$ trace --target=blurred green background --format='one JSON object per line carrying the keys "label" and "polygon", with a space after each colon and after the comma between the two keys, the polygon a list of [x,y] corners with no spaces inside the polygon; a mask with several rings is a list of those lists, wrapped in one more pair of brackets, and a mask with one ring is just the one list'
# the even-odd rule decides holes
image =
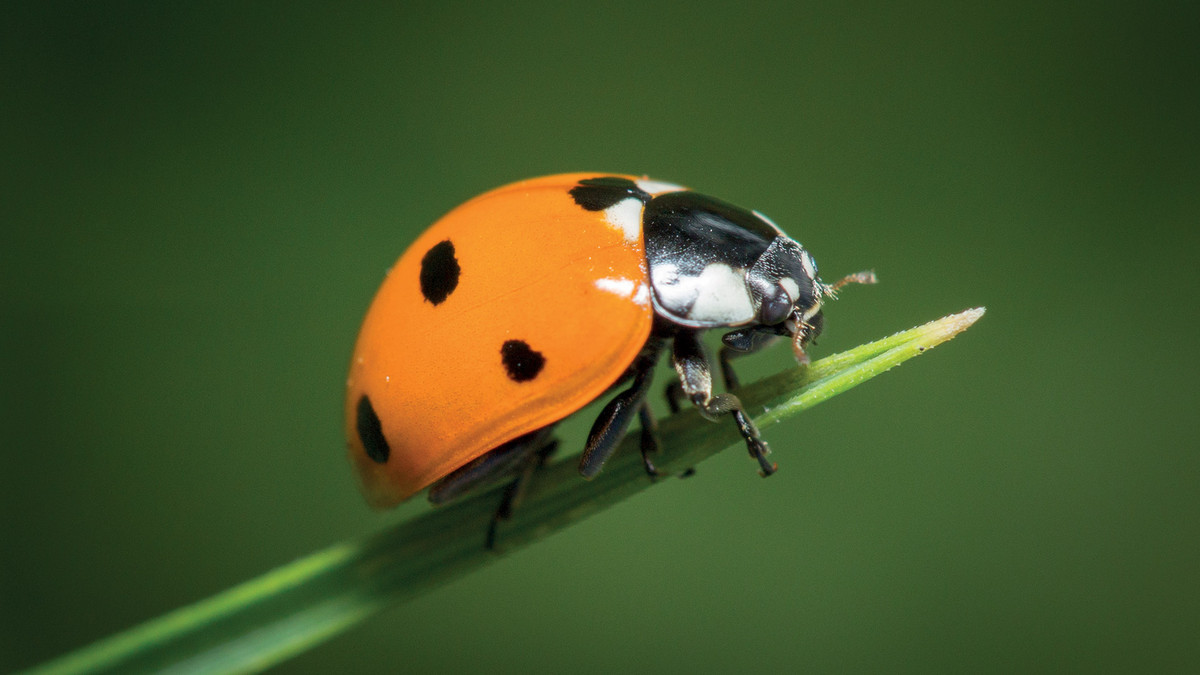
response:
{"label": "blurred green background", "polygon": [[[384,271],[424,226],[469,196],[518,178],[575,170],[647,173],[765,212],[813,252],[827,278],[874,266],[883,283],[847,291],[830,310],[818,357],[970,306],[987,305],[988,315],[965,335],[921,359],[769,431],[780,473],[764,482],[739,448],[701,465],[695,479],[669,482],[478,573],[384,614],[279,668],[282,672],[728,672],[736,670],[887,671],[1200,671],[1200,452],[1195,361],[1197,221],[1200,216],[1200,5],[1193,3],[935,3],[426,3],[406,2],[355,7],[291,4],[30,3],[4,9],[0,23],[0,167],[0,383],[6,440],[0,470],[0,672],[30,665],[228,587],[312,551],[422,512],[423,502],[378,515],[364,507],[343,456],[340,422],[343,373],[358,323]],[[747,380],[790,365],[783,348],[742,365]],[[576,448],[586,421],[565,430]]]}

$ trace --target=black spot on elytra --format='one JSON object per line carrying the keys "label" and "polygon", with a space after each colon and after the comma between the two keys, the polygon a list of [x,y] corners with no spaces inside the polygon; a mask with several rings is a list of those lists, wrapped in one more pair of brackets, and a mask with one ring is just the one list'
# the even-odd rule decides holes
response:
{"label": "black spot on elytra", "polygon": [[521,340],[508,340],[502,345],[501,352],[503,364],[510,379],[517,382],[524,382],[534,379],[541,371],[545,364],[545,357],[539,352],[532,350],[528,344]]}
{"label": "black spot on elytra", "polygon": [[569,193],[578,205],[588,211],[598,211],[606,209],[629,197],[635,197],[643,203],[650,201],[651,195],[640,189],[634,181],[618,177],[600,177],[581,180],[577,186],[571,189]]}
{"label": "black spot on elytra", "polygon": [[421,291],[426,300],[435,305],[440,304],[454,291],[458,284],[461,269],[455,256],[455,250],[453,244],[447,239],[429,249],[421,260],[420,283]]}
{"label": "black spot on elytra", "polygon": [[390,454],[390,449],[382,431],[381,423],[368,397],[364,394],[358,401],[356,413],[356,429],[367,456],[376,463],[382,464],[387,462]]}

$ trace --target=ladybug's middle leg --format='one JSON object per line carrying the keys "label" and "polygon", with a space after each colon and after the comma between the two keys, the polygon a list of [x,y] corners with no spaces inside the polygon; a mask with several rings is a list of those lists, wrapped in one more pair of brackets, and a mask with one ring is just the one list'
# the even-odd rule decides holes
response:
{"label": "ladybug's middle leg", "polygon": [[681,406],[680,402],[686,398],[686,396],[679,380],[672,380],[663,392],[671,415],[681,412]]}
{"label": "ladybug's middle leg", "polygon": [[[630,367],[634,380],[627,389],[619,393],[602,409],[589,433],[579,464],[579,471],[582,476],[590,479],[597,475],[625,434],[635,415],[650,411],[642,405],[652,383],[654,371],[658,358],[660,344],[656,341],[648,344]],[[643,456],[648,472],[653,470],[653,466],[646,457],[647,449],[655,445],[652,428],[647,428],[643,416],[643,434],[642,438]]]}
{"label": "ladybug's middle leg", "polygon": [[[645,469],[648,476],[654,481],[663,476],[653,462],[652,458],[659,450],[658,424],[651,407],[648,401],[644,400],[638,414],[641,422],[641,450]],[[695,467],[688,467],[678,474],[679,479],[693,476],[695,472]],[[683,398],[683,392],[679,382],[675,381],[669,391],[679,390],[678,397]],[[672,413],[679,412],[677,402],[673,407]]]}
{"label": "ladybug's middle leg", "polygon": [[679,376],[682,389],[705,417],[714,421],[724,414],[732,414],[739,431],[746,443],[749,454],[760,464],[760,474],[765,477],[775,472],[778,466],[766,459],[770,451],[753,422],[745,413],[740,399],[732,393],[713,395],[711,366],[698,332],[693,330],[683,330],[676,334],[673,341],[672,362]]}

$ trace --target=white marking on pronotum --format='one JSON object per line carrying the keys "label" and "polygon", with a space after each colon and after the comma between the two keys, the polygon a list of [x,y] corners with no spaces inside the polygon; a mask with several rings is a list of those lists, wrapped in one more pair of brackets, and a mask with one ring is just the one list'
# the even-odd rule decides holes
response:
{"label": "white marking on pronotum", "polygon": [[604,210],[605,217],[609,223],[623,232],[626,241],[635,242],[640,240],[642,212],[643,202],[631,196]]}
{"label": "white marking on pronotum", "polygon": [[681,315],[688,305],[692,302],[697,291],[692,284],[683,284],[676,265],[669,263],[662,263],[651,267],[651,283],[661,304],[671,312]]}
{"label": "white marking on pronotum", "polygon": [[744,270],[736,269],[724,264],[717,263],[708,265],[699,276],[680,275],[677,266],[669,264],[661,264],[652,268],[652,282],[657,298],[661,305],[673,314],[695,321],[736,324],[754,319],[754,310],[752,300],[746,286]]}
{"label": "white marking on pronotum", "polygon": [[693,320],[732,323],[737,323],[751,320],[754,316],[753,302],[746,285],[744,270],[736,269],[721,263],[707,265],[699,277],[693,278],[698,291],[696,301],[687,315]]}
{"label": "white marking on pronotum", "polygon": [[686,190],[683,187],[672,183],[657,181],[650,179],[639,179],[635,181],[640,189],[652,195],[656,195],[661,193],[681,191]]}

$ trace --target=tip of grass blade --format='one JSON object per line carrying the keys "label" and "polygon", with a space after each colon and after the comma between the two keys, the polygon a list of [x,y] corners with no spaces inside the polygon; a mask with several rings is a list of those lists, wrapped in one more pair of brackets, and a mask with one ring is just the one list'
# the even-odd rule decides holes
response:
{"label": "tip of grass blade", "polygon": [[959,312],[928,323],[918,328],[922,342],[926,342],[928,346],[934,346],[950,339],[968,328],[986,313],[986,307],[978,307]]}
{"label": "tip of grass blade", "polygon": [[977,307],[944,317],[890,336],[822,359],[805,368],[779,374],[752,385],[742,398],[752,402],[761,413],[754,418],[760,427],[769,425],[858,385],[926,351],[951,339],[969,327],[985,313],[985,308]]}

